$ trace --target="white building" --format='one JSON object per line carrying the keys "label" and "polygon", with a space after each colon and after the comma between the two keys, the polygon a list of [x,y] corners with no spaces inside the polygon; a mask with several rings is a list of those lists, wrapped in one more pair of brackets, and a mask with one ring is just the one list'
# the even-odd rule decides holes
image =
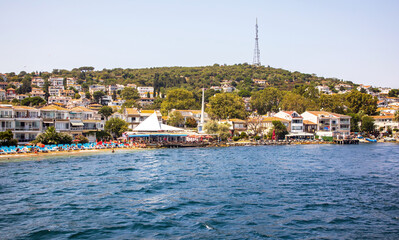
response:
{"label": "white building", "polygon": [[90,87],[89,85],[89,90],[90,94],[92,94],[97,91],[103,91],[105,94],[106,90],[106,87],[103,85],[91,85]]}
{"label": "white building", "polygon": [[339,135],[342,136],[346,136],[350,134],[350,121],[351,117],[346,115],[339,114],[323,111],[307,111],[301,114],[304,120],[307,120],[313,123],[317,124],[316,135],[323,136],[335,137]]}
{"label": "white building", "polygon": [[152,87],[137,87],[137,90],[141,98],[147,98],[149,94],[150,99],[151,98],[155,97],[154,96],[154,88]]}
{"label": "white building", "polygon": [[318,93],[330,94],[331,92],[328,86],[322,85],[324,86],[318,86],[314,87],[320,92]]}
{"label": "white building", "polygon": [[288,120],[291,122],[291,128],[289,131],[289,132],[296,133],[300,133],[304,132],[303,123],[303,119],[301,115],[300,115],[295,111],[280,111],[273,116],[276,117]]}
{"label": "white building", "polygon": [[48,80],[52,86],[63,86],[64,78],[52,77],[50,78],[48,79],[50,80]]}

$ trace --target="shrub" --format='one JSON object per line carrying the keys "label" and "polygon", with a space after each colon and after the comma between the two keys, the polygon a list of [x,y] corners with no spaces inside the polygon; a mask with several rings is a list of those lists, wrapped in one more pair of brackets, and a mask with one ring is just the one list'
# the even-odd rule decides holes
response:
{"label": "shrub", "polygon": [[231,139],[233,139],[233,141],[238,141],[240,138],[241,137],[235,136]]}

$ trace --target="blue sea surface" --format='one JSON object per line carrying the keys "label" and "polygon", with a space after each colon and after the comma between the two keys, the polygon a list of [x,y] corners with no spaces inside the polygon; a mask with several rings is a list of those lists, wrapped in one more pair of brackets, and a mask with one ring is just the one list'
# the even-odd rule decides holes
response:
{"label": "blue sea surface", "polygon": [[0,239],[265,239],[399,239],[399,145],[387,143],[352,145],[311,145],[211,148],[165,149],[109,153],[85,156],[67,156],[48,159],[0,163]]}

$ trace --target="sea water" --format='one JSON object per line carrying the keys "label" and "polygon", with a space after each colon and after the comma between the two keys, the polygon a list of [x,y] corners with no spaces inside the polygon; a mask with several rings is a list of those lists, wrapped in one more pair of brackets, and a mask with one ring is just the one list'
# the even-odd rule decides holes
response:
{"label": "sea water", "polygon": [[399,239],[399,144],[379,144],[268,146],[216,148],[160,149],[145,151],[106,153],[96,155],[59,157],[42,160],[38,159],[0,163],[0,239],[264,239]]}

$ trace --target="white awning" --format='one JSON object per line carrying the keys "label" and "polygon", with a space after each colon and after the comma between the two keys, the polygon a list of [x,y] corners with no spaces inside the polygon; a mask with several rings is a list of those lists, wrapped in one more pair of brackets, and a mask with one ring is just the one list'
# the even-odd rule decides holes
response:
{"label": "white awning", "polygon": [[163,124],[158,121],[158,118],[156,113],[155,112],[151,115],[141,123],[135,128],[132,130],[135,132],[151,132],[170,131],[184,131],[183,129]]}
{"label": "white awning", "polygon": [[82,121],[78,121],[74,120],[76,121],[71,120],[70,123],[71,121],[71,125],[75,127],[76,126],[84,126],[84,123]]}

